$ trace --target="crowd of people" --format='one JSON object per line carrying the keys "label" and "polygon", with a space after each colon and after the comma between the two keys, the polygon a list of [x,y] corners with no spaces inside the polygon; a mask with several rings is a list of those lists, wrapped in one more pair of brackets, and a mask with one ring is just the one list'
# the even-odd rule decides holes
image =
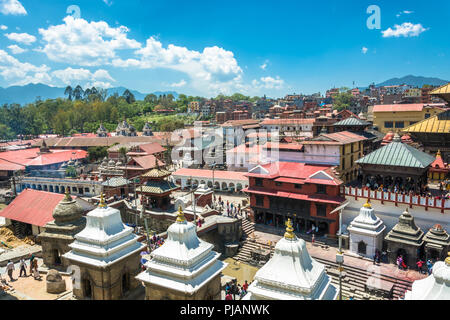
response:
{"label": "crowd of people", "polygon": [[241,204],[236,205],[235,203],[231,202],[228,199],[226,202],[219,196],[217,204],[220,209],[221,212],[226,210],[227,216],[229,217],[236,218],[239,216],[243,216],[244,212],[241,207]]}
{"label": "crowd of people", "polygon": [[165,240],[164,238],[159,236],[159,235],[154,234],[150,239],[150,250],[152,251],[158,248],[162,245],[163,245]]}
{"label": "crowd of people", "polygon": [[[29,257],[29,273],[27,276],[27,263],[25,259],[21,257],[19,264],[19,271],[20,269],[19,277],[24,277],[33,276],[35,280],[42,280],[40,274],[38,270],[38,262],[36,257],[32,253]],[[6,273],[9,277],[9,281],[12,282],[17,281],[17,279],[14,279],[13,273],[15,269],[15,264],[9,259],[6,268]],[[4,278],[0,273],[0,282],[3,289],[11,288],[6,278]]]}
{"label": "crowd of people", "polygon": [[248,288],[249,284],[247,280],[245,280],[243,285],[238,284],[236,279],[233,279],[232,281],[226,284],[225,289],[225,300],[241,300],[247,293]]}

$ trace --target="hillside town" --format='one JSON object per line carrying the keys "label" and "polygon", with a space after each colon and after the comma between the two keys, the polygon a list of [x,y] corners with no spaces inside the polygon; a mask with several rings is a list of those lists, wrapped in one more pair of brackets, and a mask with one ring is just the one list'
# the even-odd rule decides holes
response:
{"label": "hillside town", "polygon": [[[97,104],[93,116],[80,121],[81,127],[68,118],[59,117],[61,110],[51,114],[56,117],[54,129],[37,129],[8,113],[3,119],[16,119],[5,125],[0,150],[0,300],[383,300],[450,300],[450,86],[450,85],[414,87],[410,85],[378,86],[372,85],[367,88],[331,88],[324,94],[290,94],[278,99],[221,95],[216,98],[151,96],[139,103],[130,91]],[[71,87],[65,101],[73,106],[74,115],[96,98],[92,90],[77,99]],[[137,113],[127,118],[121,106],[133,106]],[[114,111],[115,116],[101,114],[102,104]],[[51,100],[34,107],[52,106]],[[6,108],[2,112],[13,112],[14,108]]]}

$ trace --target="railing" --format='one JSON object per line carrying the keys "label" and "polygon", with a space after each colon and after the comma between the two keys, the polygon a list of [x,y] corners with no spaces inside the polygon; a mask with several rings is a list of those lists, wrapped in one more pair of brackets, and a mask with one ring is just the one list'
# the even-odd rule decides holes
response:
{"label": "railing", "polygon": [[397,193],[380,191],[376,190],[372,190],[365,188],[341,187],[341,193],[347,196],[354,196],[356,200],[358,197],[371,199],[380,201],[383,203],[384,201],[393,202],[397,205],[398,204],[406,204],[412,206],[421,206],[427,208],[425,209],[432,208],[440,209],[443,214],[445,209],[450,209],[450,199],[446,199],[435,197],[426,197],[415,195]]}
{"label": "railing", "polygon": [[74,184],[99,185],[103,182],[100,181],[92,180],[70,179],[58,178],[33,177],[23,177],[21,180],[22,183],[38,183],[59,184]]}

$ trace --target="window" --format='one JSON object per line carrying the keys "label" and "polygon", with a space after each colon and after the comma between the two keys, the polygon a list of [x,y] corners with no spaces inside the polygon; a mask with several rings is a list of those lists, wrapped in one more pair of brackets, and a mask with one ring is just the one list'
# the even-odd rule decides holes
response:
{"label": "window", "polygon": [[393,128],[393,122],[392,121],[388,121],[384,123],[385,128]]}
{"label": "window", "polygon": [[317,193],[324,193],[322,194],[326,193],[326,186],[324,185],[317,185]]}
{"label": "window", "polygon": [[326,216],[326,207],[325,205],[317,204],[316,205],[317,211],[317,215],[320,216]]}
{"label": "window", "polygon": [[256,205],[259,206],[264,206],[264,197],[259,195],[257,195],[255,196],[256,200]]}
{"label": "window", "polygon": [[428,114],[425,114],[425,119],[426,119],[430,118],[430,114],[426,113]]}
{"label": "window", "polygon": [[342,170],[345,170],[345,158],[342,158]]}
{"label": "window", "polygon": [[274,183],[277,185],[275,186],[282,186],[282,184],[283,183],[279,182]]}
{"label": "window", "polygon": [[395,122],[395,127],[398,128],[404,128],[404,122],[402,121],[398,122]]}
{"label": "window", "polygon": [[410,121],[410,125],[412,125],[418,122],[416,121]]}
{"label": "window", "polygon": [[301,189],[302,187],[302,185],[300,184],[296,184],[294,185],[295,189]]}
{"label": "window", "polygon": [[261,186],[263,186],[263,180],[260,178],[255,178],[255,186],[263,187]]}

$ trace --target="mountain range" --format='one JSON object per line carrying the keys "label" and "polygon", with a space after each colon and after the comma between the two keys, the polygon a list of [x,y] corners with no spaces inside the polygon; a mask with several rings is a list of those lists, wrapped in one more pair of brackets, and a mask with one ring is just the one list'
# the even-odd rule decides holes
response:
{"label": "mountain range", "polygon": [[[29,84],[24,86],[13,86],[6,88],[0,87],[0,105],[13,103],[17,103],[22,105],[36,101],[38,97],[42,100],[61,98],[65,97],[64,92],[66,88],[48,86],[43,84]],[[107,89],[108,96],[117,93],[121,96],[127,88],[123,87],[115,87]],[[137,100],[143,100],[148,93],[142,93],[136,90],[130,90]],[[178,93],[173,91],[161,92],[163,91],[152,92],[157,96],[166,94],[172,94],[176,98],[178,97]]]}
{"label": "mountain range", "polygon": [[414,86],[412,87],[417,87],[421,88],[425,85],[437,86],[441,86],[446,84],[450,82],[449,81],[431,77],[425,77],[419,76],[407,75],[407,76],[400,78],[393,78],[378,84],[376,84],[377,87],[382,86],[387,86],[400,85],[404,84]]}

